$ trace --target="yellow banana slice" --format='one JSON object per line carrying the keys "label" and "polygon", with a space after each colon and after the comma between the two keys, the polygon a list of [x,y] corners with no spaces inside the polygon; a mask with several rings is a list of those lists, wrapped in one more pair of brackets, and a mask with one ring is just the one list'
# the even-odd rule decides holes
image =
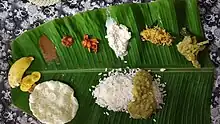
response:
{"label": "yellow banana slice", "polygon": [[27,92],[35,82],[32,80],[32,75],[28,75],[22,79],[22,84],[21,82],[20,88],[22,91]]}
{"label": "yellow banana slice", "polygon": [[23,57],[21,58],[14,63],[11,67],[9,71],[8,77],[9,83],[9,85],[13,88],[17,87],[20,84],[24,73],[31,64],[34,59],[33,57]]}
{"label": "yellow banana slice", "polygon": [[32,72],[31,75],[27,75],[27,76],[23,78],[21,83],[20,88],[23,92],[26,92],[30,90],[35,83],[36,82],[40,79],[41,75],[41,73],[39,72]]}
{"label": "yellow banana slice", "polygon": [[32,79],[35,83],[36,82],[40,79],[41,75],[41,73],[39,72],[33,72],[31,73]]}

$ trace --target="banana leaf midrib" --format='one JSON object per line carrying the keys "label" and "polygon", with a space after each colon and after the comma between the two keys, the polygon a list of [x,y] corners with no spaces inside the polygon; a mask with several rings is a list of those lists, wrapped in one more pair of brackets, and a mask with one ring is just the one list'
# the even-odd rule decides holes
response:
{"label": "banana leaf midrib", "polygon": [[[80,69],[65,69],[61,70],[63,69],[55,70],[57,69],[51,70],[28,70],[27,73],[30,73],[34,71],[38,71],[45,74],[52,73],[76,73],[93,72],[106,72],[106,70],[107,69],[107,71],[109,71],[113,69],[118,69],[118,68],[92,68],[84,69],[78,68]],[[167,72],[209,72],[213,73],[214,67],[197,68],[192,68],[194,67],[190,68],[191,67],[185,68],[166,68],[163,67],[159,68],[140,68],[146,70],[150,70],[152,72],[161,72],[160,69],[162,68],[167,69],[162,73]],[[131,68],[123,68],[126,69],[133,69]]]}

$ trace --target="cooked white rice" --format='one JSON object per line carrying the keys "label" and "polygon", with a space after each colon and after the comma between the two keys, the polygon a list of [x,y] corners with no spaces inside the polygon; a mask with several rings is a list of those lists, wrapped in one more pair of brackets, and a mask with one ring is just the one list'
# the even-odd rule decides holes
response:
{"label": "cooked white rice", "polygon": [[[127,112],[127,106],[129,102],[133,100],[132,90],[133,86],[133,82],[132,79],[135,75],[140,69],[127,69],[127,70],[119,68],[120,69],[114,69],[106,74],[104,78],[101,78],[99,79],[99,83],[95,88],[92,93],[93,97],[96,99],[96,103],[101,107],[106,108],[109,110],[116,111],[120,111]],[[162,107],[161,104],[163,104],[163,91],[164,87],[161,86],[160,80],[161,76],[156,76],[157,78],[153,80],[153,91],[155,95],[155,99],[157,103],[157,107],[158,109]]]}

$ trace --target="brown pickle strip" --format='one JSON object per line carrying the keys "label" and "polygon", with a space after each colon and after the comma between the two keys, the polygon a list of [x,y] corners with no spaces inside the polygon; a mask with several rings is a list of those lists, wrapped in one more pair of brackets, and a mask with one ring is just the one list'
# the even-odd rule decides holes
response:
{"label": "brown pickle strip", "polygon": [[44,59],[48,62],[52,61],[57,59],[57,55],[55,46],[51,40],[50,41],[46,35],[42,35],[40,38],[39,43],[40,48],[42,52]]}

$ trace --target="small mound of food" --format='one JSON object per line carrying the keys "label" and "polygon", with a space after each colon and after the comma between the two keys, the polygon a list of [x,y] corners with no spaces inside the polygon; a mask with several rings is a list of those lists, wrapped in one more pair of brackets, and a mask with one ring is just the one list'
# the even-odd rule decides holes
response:
{"label": "small mound of food", "polygon": [[173,39],[171,35],[167,32],[166,31],[166,30],[158,26],[156,26],[152,28],[145,27],[147,28],[141,32],[140,35],[142,36],[142,40],[145,41],[149,41],[153,43],[154,44],[160,45],[164,45],[171,46],[173,41]]}
{"label": "small mound of food", "polygon": [[154,111],[155,113],[156,109],[156,105],[157,107],[155,96],[153,90],[152,82],[153,78],[149,72],[142,70],[138,72],[137,72],[133,79],[133,86],[134,84],[132,91],[134,101],[129,102],[128,107],[128,111],[130,114],[132,118],[139,119],[145,119],[151,116]]}
{"label": "small mound of food", "polygon": [[72,37],[67,35],[63,36],[63,38],[61,40],[62,45],[66,47],[71,47],[73,45],[74,41]]}
{"label": "small mound of food", "polygon": [[106,108],[109,110],[116,111],[127,111],[127,105],[132,99],[132,77],[127,73],[128,74],[121,73],[117,73],[119,74],[112,75],[102,80],[99,81],[101,82],[97,85],[92,94],[96,99],[96,103],[101,106],[101,107]]}
{"label": "small mound of food", "polygon": [[178,50],[187,60],[192,62],[193,66],[197,68],[201,68],[201,66],[198,61],[197,58],[198,55],[201,50],[202,52],[205,48],[206,46],[204,45],[210,42],[206,41],[197,43],[196,37],[194,36],[185,36],[183,40],[177,44],[177,48]]}
{"label": "small mound of food", "polygon": [[90,53],[92,49],[93,51],[93,52],[97,53],[98,49],[98,45],[99,43],[97,39],[95,38],[89,38],[89,35],[85,34],[84,37],[83,41],[82,42],[83,47],[87,48]]}
{"label": "small mound of food", "polygon": [[145,119],[149,117],[154,113],[156,112],[156,110],[161,108],[161,104],[163,104],[163,99],[164,95],[163,92],[164,88],[160,86],[160,79],[154,79],[152,75],[148,72],[143,70],[137,69],[114,69],[111,71],[107,73],[109,74],[102,74],[108,77],[101,78],[98,85],[93,88],[95,88],[92,93],[93,96],[96,100],[96,104],[97,104],[101,107],[117,112],[124,112],[129,113],[132,118],[137,119]]}
{"label": "small mound of food", "polygon": [[127,49],[128,45],[129,42],[128,42],[131,37],[131,32],[129,32],[127,27],[126,26],[121,24],[117,24],[117,23],[113,18],[109,17],[108,18],[106,21],[107,35],[104,37],[108,39],[108,43],[110,47],[111,47],[113,51],[114,50],[116,57],[122,59],[120,60],[124,60],[124,55],[125,57],[128,53]]}
{"label": "small mound of food", "polygon": [[43,123],[50,124],[63,124],[68,122],[72,120],[75,116],[79,106],[77,99],[74,96],[74,92],[72,88],[67,85],[62,83],[58,81],[54,81],[50,80],[52,81],[47,81],[36,85],[32,93],[30,94],[29,101],[30,110],[32,111],[33,115]]}

